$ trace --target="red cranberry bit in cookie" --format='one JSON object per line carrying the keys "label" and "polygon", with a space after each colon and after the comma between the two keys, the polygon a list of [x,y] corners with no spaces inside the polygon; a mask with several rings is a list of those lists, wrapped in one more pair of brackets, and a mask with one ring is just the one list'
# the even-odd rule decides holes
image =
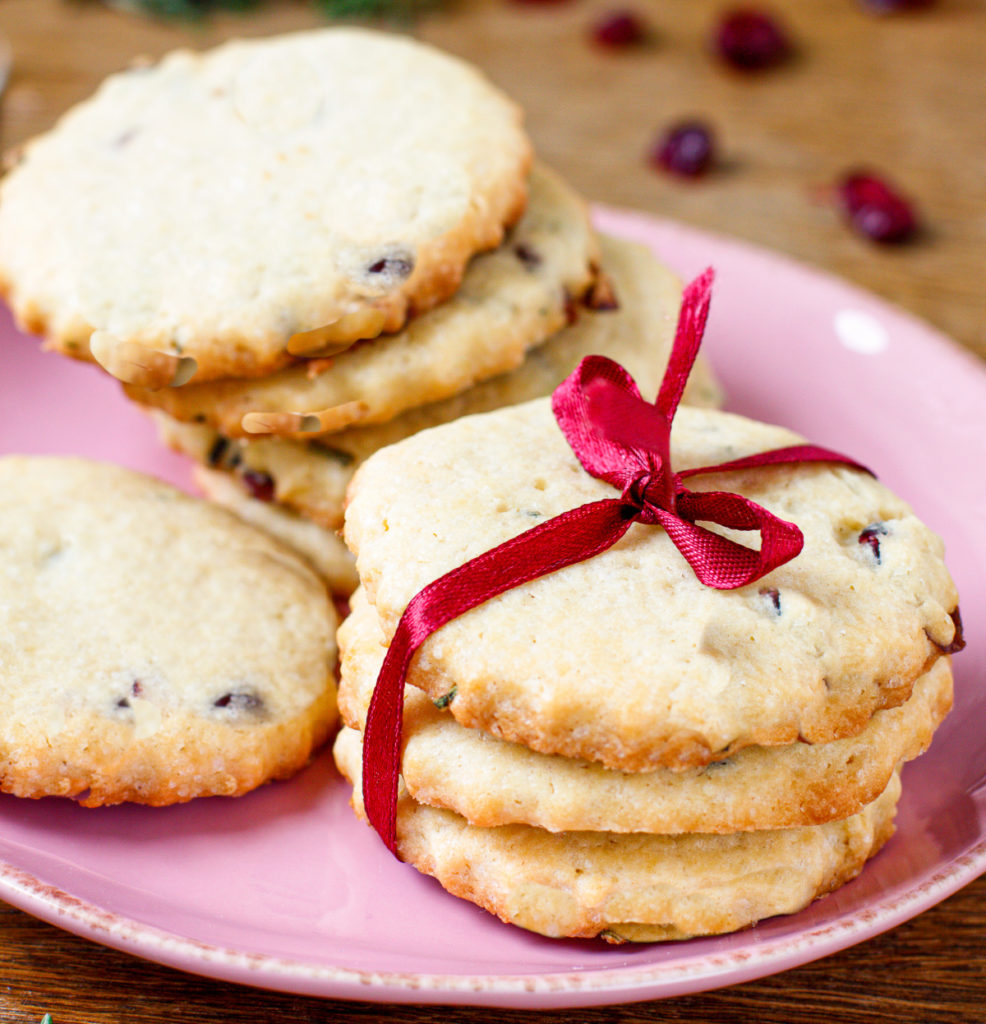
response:
{"label": "red cranberry bit in cookie", "polygon": [[274,480],[268,473],[254,470],[246,470],[240,475],[243,483],[251,497],[259,501],[270,502],[274,500],[275,492],[275,485]]}
{"label": "red cranberry bit in cookie", "polygon": [[238,691],[226,693],[214,701],[214,707],[226,709],[236,712],[246,712],[256,715],[262,712],[264,708],[264,703],[261,697],[251,692]]}
{"label": "red cranberry bit in cookie", "polygon": [[633,10],[617,10],[604,15],[592,25],[591,36],[594,42],[603,47],[614,49],[621,49],[639,45],[647,40],[648,34],[647,26],[641,17]]}
{"label": "red cranberry bit in cookie", "polygon": [[792,52],[792,46],[787,33],[774,17],[754,8],[739,8],[728,12],[721,17],[715,31],[713,42],[715,52],[725,61],[735,68],[746,71],[758,71],[778,65],[788,59]]}
{"label": "red cranberry bit in cookie", "polygon": [[870,525],[863,530],[859,535],[858,542],[861,546],[868,547],[876,563],[881,565],[881,550],[880,537],[888,535],[888,528],[882,523],[878,522]]}
{"label": "red cranberry bit in cookie", "polygon": [[368,265],[367,270],[369,274],[395,280],[401,280],[410,276],[414,268],[414,258],[408,253],[395,253],[380,258]]}
{"label": "red cranberry bit in cookie", "polygon": [[917,222],[912,206],[892,187],[883,179],[874,174],[864,171],[856,171],[846,175],[838,184],[838,194],[851,224],[862,234],[878,243],[899,243],[908,239],[916,232]]}
{"label": "red cranberry bit in cookie", "polygon": [[954,611],[950,614],[954,624],[955,630],[952,642],[947,647],[943,648],[943,653],[950,654],[957,653],[964,649],[966,645],[962,620],[959,607],[956,607]]}
{"label": "red cranberry bit in cookie", "polygon": [[142,696],[143,689],[140,680],[138,679],[132,683],[129,695],[121,698],[117,701],[116,707],[121,708],[130,708],[129,696],[138,697]]}
{"label": "red cranberry bit in cookie", "polygon": [[525,267],[529,270],[533,270],[541,264],[542,260],[541,256],[533,247],[528,244],[523,242],[518,242],[513,248],[514,253]]}
{"label": "red cranberry bit in cookie", "polygon": [[966,647],[960,609],[957,607],[950,615],[954,625],[954,632],[952,641],[946,645],[939,642],[926,627],[925,635],[939,650],[943,655],[950,655],[961,651]]}
{"label": "red cranberry bit in cookie", "polygon": [[687,177],[696,177],[705,174],[713,163],[715,148],[712,132],[702,121],[688,120],[672,125],[655,142],[650,152],[650,163],[676,175]]}

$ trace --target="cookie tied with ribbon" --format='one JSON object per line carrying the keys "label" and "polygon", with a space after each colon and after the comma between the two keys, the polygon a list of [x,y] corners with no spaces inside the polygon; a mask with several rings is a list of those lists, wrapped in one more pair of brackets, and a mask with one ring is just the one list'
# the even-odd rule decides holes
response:
{"label": "cookie tied with ribbon", "polygon": [[[801,553],[803,531],[745,496],[714,490],[689,490],[684,480],[700,475],[742,471],[783,464],[823,462],[869,471],[848,457],[811,444],[795,444],[734,460],[675,472],[671,462],[671,426],[708,317],[713,274],[709,269],[686,289],[669,367],[655,402],[645,402],[627,373],[608,359],[590,355],[554,393],[552,413],[574,454],[587,472],[617,489],[620,494],[562,512],[448,572],[418,592],[402,612],[380,673],[363,736],[362,794],[369,820],[396,855],[396,798],[400,761],[402,693],[413,655],[431,635],[466,612],[499,595],[570,565],[591,559],[615,545],[636,522],[663,528],[704,586],[726,591],[752,584]],[[709,522],[729,530],[760,531],[760,549],[745,546],[698,522]]]}

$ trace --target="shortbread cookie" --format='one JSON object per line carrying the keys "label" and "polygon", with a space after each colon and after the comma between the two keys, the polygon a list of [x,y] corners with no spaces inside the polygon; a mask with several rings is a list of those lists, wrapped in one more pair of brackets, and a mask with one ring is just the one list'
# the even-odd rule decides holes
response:
{"label": "shortbread cookie", "polygon": [[[945,567],[941,540],[880,482],[859,470],[832,463],[805,463],[690,478],[690,489],[737,492],[800,527],[806,540],[801,554],[756,583],[730,591],[702,586],[662,527],[635,524],[618,544],[601,554],[509,591],[454,620],[424,643],[413,660],[407,680],[436,699],[445,698],[458,721],[541,751],[599,762],[624,771],[698,767],[726,758],[745,746],[827,742],[857,734],[879,708],[897,706],[955,638],[956,590]],[[618,496],[613,487],[583,471],[555,422],[547,399],[465,418],[381,450],[362,465],[351,486],[344,534],[389,643],[405,606],[426,584],[539,522],[586,503]],[[672,434],[672,467],[681,471],[801,442],[789,431],[717,411],[680,407]]]}
{"label": "shortbread cookie", "polygon": [[[587,354],[597,353],[617,360],[631,372],[647,394],[656,394],[668,357],[680,295],[679,280],[643,246],[602,235],[600,240],[603,262],[620,306],[606,311],[583,310],[577,321],[531,351],[515,371],[484,381],[446,400],[410,410],[383,424],[349,429],[308,442],[277,438],[229,439],[206,425],[178,422],[155,409],[154,415],[164,442],[204,464],[236,474],[247,490],[260,488],[287,506],[328,529],[341,528],[346,488],[357,466],[379,448],[441,423],[549,394]],[[699,360],[683,400],[701,406],[719,406],[722,393],[709,366]]]}
{"label": "shortbread cookie", "polygon": [[[499,245],[504,229],[523,212],[531,152],[518,109],[471,66],[408,38],[352,28],[334,28],[260,40],[233,41],[205,54],[177,50],[157,64],[114,75],[88,100],[70,111],[51,132],[28,145],[0,193],[0,280],[21,323],[70,355],[96,359],[122,380],[139,380],[156,351],[195,360],[195,380],[263,375],[315,347],[338,346],[400,328],[412,311],[429,309],[453,293],[472,254]],[[164,370],[149,386],[171,383]]]}
{"label": "shortbread cookie", "polygon": [[0,465],[0,790],[20,796],[63,795],[90,806],[130,801],[162,805],[206,795],[239,795],[270,779],[287,777],[301,768],[335,722],[335,614],[319,577],[284,546],[222,509],[126,469],[82,460],[7,456]]}
{"label": "shortbread cookie", "polygon": [[[899,707],[878,711],[858,736],[825,744],[797,743],[781,747],[748,747],[722,762],[681,772],[660,769],[645,773],[623,773],[581,760],[541,754],[462,726],[417,689],[408,686],[405,697],[402,777],[414,801],[455,811],[476,826],[525,823],[554,831],[648,832],[662,834],[689,832],[719,833],[813,825],[850,816],[881,795],[898,765],[923,753],[952,703],[952,678],[949,658],[942,658],[916,682],[910,699]],[[339,706],[344,723],[362,732],[370,699],[384,655],[383,637],[372,608],[358,589],[351,600],[352,611],[339,630],[340,662]]]}
{"label": "shortbread cookie", "polygon": [[297,437],[336,432],[352,425],[385,422],[405,410],[454,395],[477,382],[518,367],[528,349],[542,343],[576,314],[576,304],[597,278],[598,246],[583,200],[550,171],[540,165],[532,172],[530,205],[520,221],[497,251],[477,257],[470,265],[459,290],[447,302],[411,321],[403,331],[360,344],[332,358],[286,369],[261,380],[219,381],[154,392],[129,386],[126,394],[139,402],[160,408],[179,420],[208,423],[229,436],[248,436],[255,432]]}
{"label": "shortbread cookie", "polygon": [[358,585],[354,559],[335,530],[326,529],[271,501],[249,496],[234,477],[228,473],[199,466],[194,470],[194,479],[205,496],[230,510],[240,518],[272,535],[303,557],[322,578],[333,595],[348,597]]}
{"label": "shortbread cookie", "polygon": [[[893,817],[900,790],[899,777],[895,774],[885,792],[858,814],[843,820],[800,828],[719,835],[691,834],[673,836],[598,832],[552,833],[523,824],[481,829],[452,812],[416,804],[402,791],[397,814],[397,847],[402,858],[439,881],[451,893],[478,904],[507,922],[552,937],[601,937],[613,942],[670,940],[734,931],[776,914],[792,914],[855,876],[893,833]],[[359,733],[344,727],[336,740],[335,757],[340,769],[354,784],[353,806],[362,818]]]}

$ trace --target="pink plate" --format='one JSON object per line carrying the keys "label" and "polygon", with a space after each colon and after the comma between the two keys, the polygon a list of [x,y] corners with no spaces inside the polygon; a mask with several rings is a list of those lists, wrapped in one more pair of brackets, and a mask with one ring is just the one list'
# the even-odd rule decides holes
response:
{"label": "pink plate", "polygon": [[[896,836],[857,880],[796,916],[772,919],[740,934],[676,944],[610,947],[602,943],[548,940],[502,924],[391,857],[348,809],[346,789],[325,754],[296,779],[236,800],[212,799],[166,809],[131,807],[85,810],[67,801],[0,798],[0,898],[65,929],[149,959],[221,979],[314,995],[367,1000],[475,1004],[541,1008],[599,1004],[678,995],[756,978],[821,957],[884,931],[932,906],[986,870],[986,744],[982,731],[986,651],[976,626],[986,618],[986,476],[986,369],[925,325],[846,284],[767,252],[633,213],[599,210],[601,227],[649,243],[669,263],[689,277],[709,263],[719,270],[706,351],[727,387],[731,409],[786,424],[871,466],[945,537],[971,635],[969,647],[957,660],[956,705],[928,754],[907,768]],[[4,318],[0,323],[0,452],[74,452],[124,463],[187,485],[187,467],[158,446],[148,423],[97,370],[40,351]]]}

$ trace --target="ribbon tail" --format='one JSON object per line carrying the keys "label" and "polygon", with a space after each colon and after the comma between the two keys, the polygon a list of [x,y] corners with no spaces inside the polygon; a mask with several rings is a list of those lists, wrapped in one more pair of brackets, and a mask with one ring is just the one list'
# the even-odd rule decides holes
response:
{"label": "ribbon tail", "polygon": [[[752,583],[798,555],[803,548],[804,540],[801,530],[794,524],[781,519],[751,500],[726,492],[684,492],[678,496],[678,515],[657,509],[654,514],[664,527],[670,538],[704,585],[723,590],[733,589]],[[758,530],[761,534],[760,550],[752,549],[696,524],[697,519],[740,530]]]}
{"label": "ribbon tail", "polygon": [[739,471],[766,466],[810,462],[830,462],[845,465],[862,471],[872,476],[876,475],[867,467],[845,455],[829,449],[809,444],[803,444],[766,451],[715,465],[684,470],[675,475],[680,479],[715,472]]}
{"label": "ribbon tail", "polygon": [[401,760],[404,686],[412,657],[425,640],[449,621],[513,588],[601,553],[621,539],[640,512],[616,498],[583,505],[546,521],[463,564],[422,589],[407,606],[399,622],[379,674],[368,711],[363,737],[363,797],[367,818],[392,853],[398,857],[396,832],[398,788]]}

